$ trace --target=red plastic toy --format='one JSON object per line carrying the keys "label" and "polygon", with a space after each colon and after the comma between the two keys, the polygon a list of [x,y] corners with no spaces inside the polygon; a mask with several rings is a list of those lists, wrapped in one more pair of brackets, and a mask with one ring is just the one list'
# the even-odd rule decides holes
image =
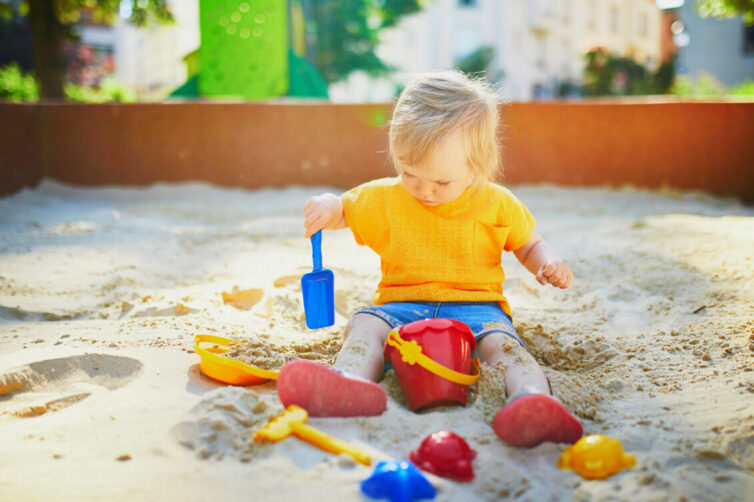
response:
{"label": "red plastic toy", "polygon": [[467,442],[459,435],[451,431],[442,430],[433,433],[426,437],[418,448],[410,453],[409,459],[421,469],[439,476],[452,478],[458,481],[469,482],[473,480],[474,475],[471,461],[476,457],[476,451],[470,448]]}
{"label": "red plastic toy", "polygon": [[[398,381],[411,409],[415,412],[437,406],[457,404],[464,406],[467,400],[468,386],[475,382],[478,375],[478,365],[472,365],[471,353],[476,347],[476,341],[469,327],[463,323],[452,319],[437,318],[417,321],[401,326],[397,331],[401,343],[396,343],[393,331],[389,336],[384,347],[384,356],[386,361],[392,363]],[[415,359],[421,354],[440,367],[433,370],[425,368],[421,361]],[[457,383],[459,377],[469,379],[465,384]],[[455,372],[455,377],[447,374]]]}

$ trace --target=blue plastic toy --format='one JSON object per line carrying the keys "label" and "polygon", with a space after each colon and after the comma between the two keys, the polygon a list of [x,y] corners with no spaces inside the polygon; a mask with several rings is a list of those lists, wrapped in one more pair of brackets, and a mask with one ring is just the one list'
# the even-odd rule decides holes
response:
{"label": "blue plastic toy", "polygon": [[361,482],[361,490],[363,494],[372,499],[387,499],[391,502],[410,502],[421,499],[434,499],[436,495],[436,490],[414,465],[407,461],[383,461],[378,463],[370,477]]}
{"label": "blue plastic toy", "polygon": [[313,271],[304,275],[301,279],[306,324],[309,329],[315,329],[334,325],[334,273],[328,269],[323,269],[321,248],[322,236],[321,230],[311,236]]}

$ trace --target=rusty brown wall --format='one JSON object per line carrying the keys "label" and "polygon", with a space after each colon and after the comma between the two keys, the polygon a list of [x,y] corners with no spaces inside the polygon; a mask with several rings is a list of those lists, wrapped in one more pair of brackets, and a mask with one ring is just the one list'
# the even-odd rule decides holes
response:
{"label": "rusty brown wall", "polygon": [[[391,105],[282,104],[193,102],[164,104],[96,105],[57,104],[1,105],[0,193],[11,191],[20,172],[29,175],[31,184],[43,174],[65,182],[88,185],[110,184],[143,185],[159,181],[200,180],[220,185],[248,187],[321,184],[348,187],[369,179],[392,174],[387,158],[387,131],[385,125]],[[550,182],[563,185],[633,185],[651,188],[663,186],[704,190],[754,201],[754,103],[706,103],[690,102],[644,103],[583,102],[577,103],[513,103],[502,108],[502,135],[507,184]]]}
{"label": "rusty brown wall", "polygon": [[24,187],[35,186],[41,180],[42,174],[40,157],[43,153],[39,143],[39,135],[38,106],[31,104],[14,104],[0,103],[0,195],[14,192]]}
{"label": "rusty brown wall", "polygon": [[512,183],[532,183],[547,182],[564,185],[627,184],[652,188],[664,186],[686,189],[699,189],[722,195],[732,195],[754,202],[754,103],[638,103],[634,104],[602,103],[546,104],[527,103],[511,105],[504,111],[507,180]]}
{"label": "rusty brown wall", "polygon": [[50,134],[50,149],[55,153],[50,158],[49,175],[64,181],[79,184],[146,184],[158,181],[202,180],[221,185],[247,187],[323,184],[349,186],[373,177],[391,174],[385,156],[387,136],[384,128],[387,107],[383,105],[340,106],[327,104],[182,103],[172,104],[103,105],[90,107],[71,105],[47,106],[46,111]]}

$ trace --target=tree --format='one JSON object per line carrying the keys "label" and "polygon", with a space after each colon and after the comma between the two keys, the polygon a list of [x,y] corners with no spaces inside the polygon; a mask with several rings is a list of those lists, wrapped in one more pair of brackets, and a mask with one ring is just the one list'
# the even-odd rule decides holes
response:
{"label": "tree", "polygon": [[733,18],[741,15],[747,25],[754,25],[754,0],[699,0],[696,4],[696,9],[702,17]]}
{"label": "tree", "polygon": [[390,69],[376,54],[375,50],[379,42],[379,30],[396,25],[402,16],[421,10],[421,0],[301,0],[302,6],[307,19],[308,51],[309,58],[321,73],[325,80],[329,83],[342,79],[355,70],[362,70],[370,74],[379,75]]}
{"label": "tree", "polygon": [[456,68],[462,72],[472,77],[478,78],[483,77],[494,83],[502,79],[505,74],[500,70],[492,74],[489,73],[490,66],[495,56],[495,48],[492,46],[482,46],[455,63]]}
{"label": "tree", "polygon": [[[81,14],[85,11],[91,12],[93,20],[108,23],[113,22],[121,7],[121,0],[0,0],[0,17],[11,17],[15,15],[28,16],[33,45],[35,73],[40,86],[40,98],[45,99],[64,99],[65,66],[62,47],[65,40],[75,40],[74,24],[80,20]],[[145,26],[151,23],[169,24],[174,21],[166,0],[130,0],[131,12],[128,21],[135,26]]]}
{"label": "tree", "polygon": [[586,64],[584,71],[583,87],[585,95],[589,96],[665,94],[669,92],[675,76],[675,59],[672,58],[664,63],[654,72],[628,57],[619,56],[611,53],[604,47],[595,47],[585,54]]}
{"label": "tree", "polygon": [[396,25],[399,20],[402,16],[417,12],[422,9],[421,0],[379,0],[379,4],[381,13],[382,20],[381,27],[384,28],[390,27]]}

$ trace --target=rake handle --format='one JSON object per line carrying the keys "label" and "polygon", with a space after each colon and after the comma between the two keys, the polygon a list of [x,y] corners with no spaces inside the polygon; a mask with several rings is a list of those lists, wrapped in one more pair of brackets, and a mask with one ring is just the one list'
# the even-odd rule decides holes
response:
{"label": "rake handle", "polygon": [[296,422],[289,423],[294,435],[316,446],[321,449],[335,454],[346,453],[356,461],[363,465],[369,466],[371,463],[371,458],[366,454],[352,445],[346,442],[321,431],[304,423]]}

